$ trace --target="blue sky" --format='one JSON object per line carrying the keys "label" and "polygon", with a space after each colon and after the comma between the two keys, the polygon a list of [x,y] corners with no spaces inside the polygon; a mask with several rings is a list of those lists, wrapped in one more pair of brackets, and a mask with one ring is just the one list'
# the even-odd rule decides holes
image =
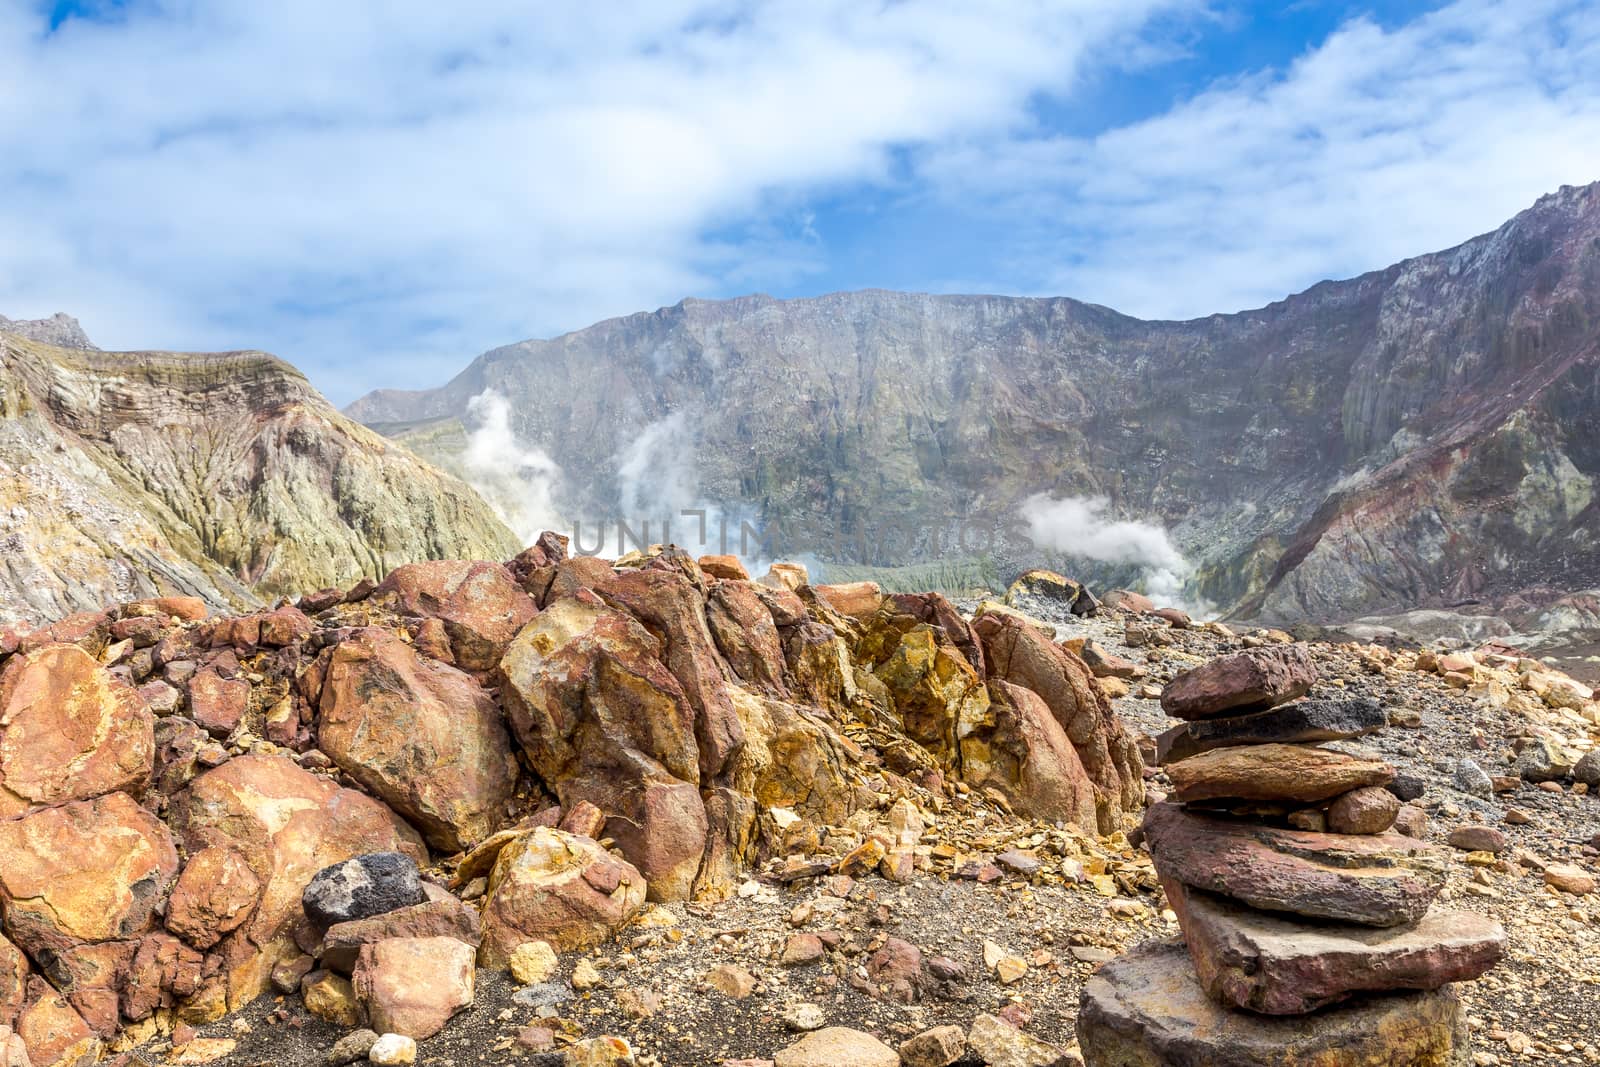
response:
{"label": "blue sky", "polygon": [[680,300],[763,291],[786,297],[860,287],[1076,296],[1145,317],[1188,317],[1258,306],[1326,278],[1348,276],[1485,232],[1558,185],[1600,180],[1600,5],[1581,0],[1249,4],[1227,0],[806,0],[620,0],[606,5],[485,0],[471,5],[136,0],[58,4],[0,0],[0,310],[13,318],[71,312],[102,347],[267,348],[297,363],[340,404],[373,387],[437,385],[485,348]]}

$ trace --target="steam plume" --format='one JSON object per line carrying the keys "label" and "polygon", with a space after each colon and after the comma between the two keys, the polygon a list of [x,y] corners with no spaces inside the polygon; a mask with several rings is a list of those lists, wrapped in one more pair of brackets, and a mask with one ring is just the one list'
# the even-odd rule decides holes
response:
{"label": "steam plume", "polygon": [[532,543],[543,530],[561,530],[566,526],[554,503],[562,471],[543,450],[521,442],[510,425],[508,398],[488,389],[469,400],[468,412],[479,424],[469,432],[463,460],[469,482],[525,545]]}
{"label": "steam plume", "polygon": [[1161,527],[1140,521],[1116,519],[1107,515],[1108,499],[1101,497],[1068,497],[1058,500],[1040,492],[1026,499],[1018,510],[1027,526],[1029,539],[1042,548],[1097,562],[1138,566],[1142,569],[1147,594],[1172,606],[1183,604],[1185,581],[1195,570]]}

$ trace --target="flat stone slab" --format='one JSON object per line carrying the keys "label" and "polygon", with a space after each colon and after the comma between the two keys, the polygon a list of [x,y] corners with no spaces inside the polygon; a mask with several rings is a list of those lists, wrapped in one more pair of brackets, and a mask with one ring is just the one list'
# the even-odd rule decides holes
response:
{"label": "flat stone slab", "polygon": [[1385,761],[1367,760],[1332,750],[1303,745],[1265,744],[1212,750],[1169,765],[1166,770],[1174,786],[1173,798],[1182,802],[1227,799],[1313,803],[1332,798],[1359,787],[1385,785],[1394,777],[1394,768]]}
{"label": "flat stone slab", "polygon": [[1444,885],[1447,861],[1439,850],[1399,834],[1341,835],[1284,829],[1196,814],[1165,801],[1148,809],[1143,826],[1154,864],[1162,877],[1237,900],[1258,909],[1379,927],[1396,926],[1419,921]]}
{"label": "flat stone slab", "polygon": [[1308,698],[1263,712],[1248,715],[1190,721],[1165,731],[1156,738],[1158,764],[1163,766],[1215,749],[1234,746],[1315,742],[1349,739],[1374,732],[1387,726],[1387,714],[1381,703],[1368,699],[1333,700]]}
{"label": "flat stone slab", "polygon": [[1214,999],[1241,1009],[1272,1015],[1305,1014],[1363,992],[1437,989],[1449,982],[1475,980],[1502,959],[1508,942],[1501,924],[1476,913],[1433,908],[1417,924],[1381,929],[1342,923],[1310,922],[1257,911],[1170,880],[1163,882],[1169,902],[1179,919],[1201,986]]}
{"label": "flat stone slab", "polygon": [[1206,996],[1179,941],[1150,942],[1103,966],[1084,988],[1076,1029],[1086,1067],[1379,1067],[1466,1067],[1472,1062],[1464,1008],[1451,990],[1370,995],[1306,1016],[1267,1016],[1227,1009]]}
{"label": "flat stone slab", "polygon": [[1305,695],[1317,680],[1318,672],[1305,645],[1292,644],[1263,647],[1216,658],[1178,675],[1163,688],[1160,702],[1164,711],[1172,717],[1192,720],[1264,710]]}

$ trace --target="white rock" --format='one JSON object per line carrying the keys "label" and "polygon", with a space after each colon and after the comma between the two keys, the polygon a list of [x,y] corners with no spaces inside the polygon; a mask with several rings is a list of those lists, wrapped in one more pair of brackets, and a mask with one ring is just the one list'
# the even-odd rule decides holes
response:
{"label": "white rock", "polygon": [[400,1034],[388,1033],[380,1036],[369,1051],[368,1058],[371,1063],[383,1065],[407,1065],[415,1063],[417,1050],[414,1039]]}

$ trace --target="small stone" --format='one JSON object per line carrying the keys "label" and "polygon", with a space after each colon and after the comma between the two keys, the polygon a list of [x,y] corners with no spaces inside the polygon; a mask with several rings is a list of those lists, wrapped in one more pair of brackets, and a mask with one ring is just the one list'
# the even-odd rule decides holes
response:
{"label": "small stone", "polygon": [[1003,985],[1011,985],[1021,980],[1028,972],[1028,964],[1018,957],[1008,955],[998,960],[994,968],[998,979]]}
{"label": "small stone", "polygon": [[780,956],[780,963],[786,966],[796,966],[814,962],[823,958],[827,951],[820,938],[816,934],[802,933],[790,936],[785,943]]}
{"label": "small stone", "polygon": [[724,964],[711,969],[705,976],[704,981],[712,988],[733,999],[744,999],[754,991],[757,981],[746,969],[730,964]]}
{"label": "small stone", "polygon": [[1453,847],[1467,852],[1487,852],[1498,855],[1508,847],[1508,840],[1504,832],[1496,828],[1484,825],[1464,825],[1452,830],[1447,837],[1447,843]]}
{"label": "small stone", "polygon": [[1572,762],[1566,758],[1560,747],[1547,738],[1536,737],[1531,739],[1518,755],[1513,766],[1513,773],[1525,781],[1540,783],[1553,782],[1573,772],[1574,768]]}
{"label": "small stone", "polygon": [[425,899],[416,862],[410,856],[397,852],[380,852],[368,854],[322,869],[311,880],[302,894],[302,904],[306,914],[315,924],[325,927],[338,923],[380,915],[397,909],[423,903]]}
{"label": "small stone", "polygon": [[1034,856],[1019,850],[1010,850],[995,857],[996,864],[1016,874],[1023,876],[1030,876],[1039,869],[1040,861]]}
{"label": "small stone", "polygon": [[1161,707],[1172,717],[1193,720],[1266,709],[1304,695],[1317,680],[1317,672],[1308,652],[1302,644],[1258,649],[1217,658],[1178,675],[1162,690]]}
{"label": "small stone", "polygon": [[308,974],[301,984],[301,994],[306,1010],[315,1017],[337,1026],[356,1027],[365,1023],[365,1014],[356,997],[354,988],[349,980],[327,971],[315,971]]}
{"label": "small stone", "polygon": [[339,1067],[362,1060],[367,1059],[372,1048],[379,1038],[377,1033],[369,1029],[359,1029],[344,1035],[338,1039],[323,1059],[324,1067]]}
{"label": "small stone", "polygon": [[415,1039],[399,1034],[390,1033],[380,1036],[369,1049],[368,1058],[371,1063],[393,1067],[415,1063],[417,1051]]}
{"label": "small stone", "polygon": [[519,1031],[515,1039],[517,1046],[527,1051],[537,1053],[551,1051],[555,1046],[555,1034],[553,1030],[547,1027],[534,1024],[525,1027]]}
{"label": "small stone", "polygon": [[515,980],[521,985],[533,985],[549,981],[557,971],[559,964],[559,957],[547,942],[535,940],[523,944],[513,951],[508,960],[508,966]]}
{"label": "small stone", "polygon": [[1330,806],[1327,813],[1327,827],[1331,832],[1345,834],[1377,834],[1388,830],[1392,825],[1401,805],[1400,799],[1386,788],[1376,787],[1363,787],[1341,795]]}
{"label": "small stone", "polygon": [[937,979],[941,981],[958,981],[965,978],[967,974],[967,968],[962,964],[948,957],[942,956],[932,957],[928,962],[928,970]]}
{"label": "small stone", "polygon": [[773,1060],[776,1067],[900,1067],[900,1058],[897,1052],[871,1035],[851,1028],[834,1026],[811,1032],[794,1044],[777,1052]]}
{"label": "small stone", "polygon": [[1575,780],[1579,783],[1587,786],[1592,789],[1600,787],[1600,748],[1596,748],[1585,754],[1576,764],[1572,772]]}
{"label": "small stone", "polygon": [[653,990],[646,988],[625,988],[616,993],[616,1001],[619,1009],[631,1019],[640,1020],[652,1017],[664,1006],[661,996]]}
{"label": "small stone", "polygon": [[175,1067],[198,1067],[215,1062],[233,1054],[238,1043],[233,1039],[220,1038],[196,1038],[180,1046],[175,1046],[167,1062]]}
{"label": "small stone", "polygon": [[1404,802],[1414,801],[1422,797],[1426,791],[1426,783],[1421,776],[1409,773],[1397,772],[1394,779],[1386,787],[1399,799]]}
{"label": "small stone", "polygon": [[1469,795],[1485,798],[1491,797],[1494,792],[1494,782],[1481,766],[1471,759],[1463,759],[1458,763],[1452,778],[1455,788]]}
{"label": "small stone", "polygon": [[626,1039],[611,1034],[574,1043],[566,1051],[563,1067],[630,1067],[636,1063],[632,1048]]}
{"label": "small stone", "polygon": [[1544,876],[1546,884],[1563,892],[1581,896],[1595,892],[1597,883],[1594,875],[1573,864],[1552,864],[1545,869]]}
{"label": "small stone", "polygon": [[1312,803],[1329,799],[1358,787],[1387,785],[1395,770],[1386,762],[1362,759],[1332,750],[1300,745],[1265,744],[1257,746],[1213,750],[1170,765],[1166,770],[1174,786],[1173,799],[1187,803],[1212,799],[1234,799]]}
{"label": "small stone", "polygon": [[806,1032],[820,1029],[826,1021],[823,1009],[817,1004],[810,1002],[798,1002],[788,1006],[784,1011],[782,1021],[785,1027],[793,1031]]}
{"label": "small stone", "polygon": [[904,1067],[948,1067],[962,1057],[966,1048],[966,1035],[961,1027],[953,1025],[941,1025],[925,1031],[899,1045],[900,1060]]}
{"label": "small stone", "polygon": [[1309,808],[1292,812],[1288,815],[1287,820],[1291,826],[1297,829],[1314,832],[1325,832],[1329,829],[1328,822],[1328,813],[1322,809]]}
{"label": "small stone", "polygon": [[580,959],[574,968],[570,979],[573,989],[580,992],[589,990],[598,987],[604,983],[604,979],[591,961],[587,959]]}
{"label": "small stone", "polygon": [[1421,840],[1426,836],[1428,821],[1427,813],[1414,804],[1407,803],[1401,805],[1392,828],[1395,832],[1414,839]]}
{"label": "small stone", "polygon": [[1024,1033],[997,1016],[982,1013],[974,1019],[966,1041],[970,1049],[987,1067],[1053,1067],[1061,1061],[1063,1055],[1060,1049]]}

